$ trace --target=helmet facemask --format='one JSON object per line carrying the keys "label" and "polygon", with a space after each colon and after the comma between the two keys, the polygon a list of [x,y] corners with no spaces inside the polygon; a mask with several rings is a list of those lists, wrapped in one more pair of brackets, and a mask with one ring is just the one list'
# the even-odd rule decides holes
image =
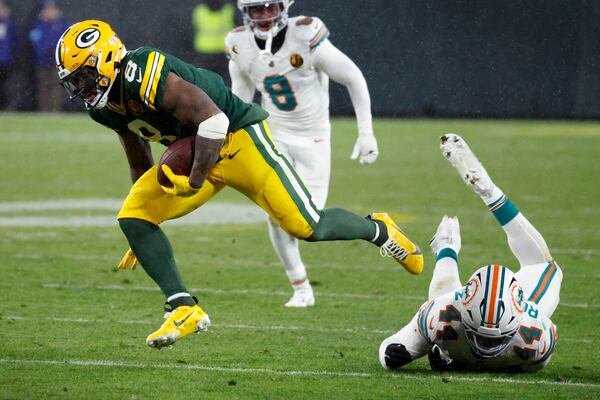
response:
{"label": "helmet facemask", "polygon": [[503,333],[497,328],[480,327],[476,330],[464,323],[465,334],[470,347],[474,353],[484,358],[490,358],[499,354],[508,347],[512,338],[516,332],[516,328],[512,331]]}
{"label": "helmet facemask", "polygon": [[106,105],[109,92],[116,79],[118,70],[116,68],[113,79],[100,75],[96,67],[98,57],[92,54],[86,61],[86,63],[65,77],[61,79],[60,83],[67,92],[71,101],[75,100],[79,98],[83,101],[86,109],[101,108]]}

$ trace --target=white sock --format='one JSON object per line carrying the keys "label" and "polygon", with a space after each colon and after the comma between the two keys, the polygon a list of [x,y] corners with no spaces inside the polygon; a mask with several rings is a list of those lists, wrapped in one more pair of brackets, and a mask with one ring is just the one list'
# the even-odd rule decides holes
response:
{"label": "white sock", "polygon": [[486,205],[489,205],[499,200],[504,195],[503,191],[499,188],[492,182],[493,188],[489,193],[490,194],[481,194],[480,196]]}

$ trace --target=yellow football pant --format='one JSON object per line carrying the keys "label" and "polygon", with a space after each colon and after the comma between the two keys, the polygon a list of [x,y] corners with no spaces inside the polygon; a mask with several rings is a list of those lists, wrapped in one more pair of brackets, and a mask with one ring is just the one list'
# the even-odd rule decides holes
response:
{"label": "yellow football pant", "polygon": [[286,158],[279,153],[272,141],[267,123],[264,121],[227,135],[220,155],[222,159],[212,168],[205,183],[198,193],[188,198],[175,196],[164,192],[157,180],[157,165],[153,166],[133,185],[118,215],[118,219],[133,218],[144,220],[157,225],[167,220],[177,218],[187,214],[204,204],[224,187],[229,186],[244,194],[269,214],[286,232],[300,239],[307,239],[313,232],[313,227],[319,222],[320,212],[313,202],[310,194]]}

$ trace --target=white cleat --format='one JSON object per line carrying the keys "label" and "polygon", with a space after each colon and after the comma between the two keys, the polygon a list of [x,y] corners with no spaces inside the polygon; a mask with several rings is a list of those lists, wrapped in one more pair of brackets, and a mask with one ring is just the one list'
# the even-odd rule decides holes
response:
{"label": "white cleat", "polygon": [[458,172],[467,185],[471,187],[479,195],[484,198],[488,198],[492,196],[496,187],[490,178],[486,170],[471,150],[467,143],[459,135],[452,133],[447,133],[441,137],[441,141],[440,148],[444,156]]}
{"label": "white cleat", "polygon": [[309,284],[308,287],[297,289],[295,289],[293,295],[288,302],[284,304],[285,307],[294,308],[300,308],[311,307],[315,305],[315,300],[313,291],[311,286]]}
{"label": "white cleat", "polygon": [[451,248],[458,254],[461,248],[461,241],[459,221],[457,217],[449,217],[445,215],[444,216],[438,227],[436,232],[430,242],[430,246],[433,253],[436,255],[444,248]]}

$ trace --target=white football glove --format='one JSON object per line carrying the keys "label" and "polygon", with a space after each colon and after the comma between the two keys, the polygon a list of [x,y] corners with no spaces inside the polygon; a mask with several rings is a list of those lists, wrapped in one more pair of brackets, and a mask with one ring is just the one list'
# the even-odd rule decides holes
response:
{"label": "white football glove", "polygon": [[361,164],[371,164],[375,162],[379,154],[378,149],[377,141],[374,135],[365,135],[363,136],[359,135],[355,144],[353,151],[351,155],[351,159],[354,160],[358,159]]}
{"label": "white football glove", "polygon": [[457,217],[449,217],[445,215],[438,227],[437,231],[431,240],[430,245],[432,251],[436,256],[443,248],[450,248],[458,254],[461,248],[461,241],[459,221]]}

